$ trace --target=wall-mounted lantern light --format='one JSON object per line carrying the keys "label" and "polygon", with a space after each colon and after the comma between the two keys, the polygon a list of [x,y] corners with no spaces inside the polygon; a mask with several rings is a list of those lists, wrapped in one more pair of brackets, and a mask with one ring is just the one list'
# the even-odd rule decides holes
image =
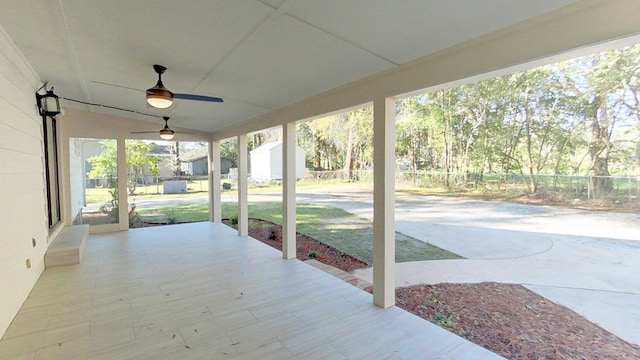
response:
{"label": "wall-mounted lantern light", "polygon": [[43,95],[36,92],[36,97],[38,110],[41,116],[49,116],[53,117],[61,113],[61,110],[58,96],[54,94],[52,86],[51,89],[46,91],[47,92]]}

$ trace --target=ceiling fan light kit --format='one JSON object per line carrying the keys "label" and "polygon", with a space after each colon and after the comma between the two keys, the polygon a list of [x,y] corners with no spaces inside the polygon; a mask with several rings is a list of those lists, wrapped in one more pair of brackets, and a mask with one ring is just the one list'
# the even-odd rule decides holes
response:
{"label": "ceiling fan light kit", "polygon": [[168,89],[156,86],[147,90],[146,91],[147,95],[146,96],[147,103],[153,107],[162,109],[170,107],[173,103],[173,94]]}
{"label": "ceiling fan light kit", "polygon": [[155,71],[158,75],[158,80],[155,86],[146,90],[146,97],[147,103],[153,107],[162,109],[170,107],[173,103],[174,94],[166,88],[163,84],[161,79],[161,75],[166,71],[166,67],[159,65],[153,65]]}
{"label": "ceiling fan light kit", "polygon": [[169,140],[173,139],[175,132],[167,126],[159,131],[160,138],[161,138],[164,140]]}

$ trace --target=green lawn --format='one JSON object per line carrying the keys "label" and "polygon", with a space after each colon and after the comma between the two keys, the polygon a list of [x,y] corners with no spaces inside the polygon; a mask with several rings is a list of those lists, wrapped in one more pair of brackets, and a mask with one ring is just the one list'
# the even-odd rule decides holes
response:
{"label": "green lawn", "polygon": [[[201,180],[191,180],[187,182],[187,193],[181,194],[164,194],[162,184],[152,184],[144,186],[137,185],[134,195],[129,196],[136,199],[160,196],[170,196],[201,195],[208,191],[208,180],[205,179]],[[110,188],[87,188],[85,193],[86,195],[86,201],[88,204],[97,203],[103,203],[108,201],[112,198],[109,192]]]}
{"label": "green lawn", "polygon": [[[297,216],[297,231],[371,264],[372,262],[373,238],[372,223],[338,208],[316,205],[299,203],[296,208]],[[166,222],[170,220],[177,222],[183,222],[204,221],[208,220],[208,206],[203,204],[192,204],[138,209],[138,213],[144,221],[159,222]],[[462,258],[457,255],[402,234],[396,232],[396,262]],[[282,205],[278,202],[256,202],[249,204],[249,217],[261,219],[273,222],[282,225]],[[222,218],[230,218],[237,213],[237,203],[222,203]]]}
{"label": "green lawn", "polygon": [[[163,194],[163,188],[162,184],[152,184],[144,186],[137,186],[135,194],[129,197],[137,199],[154,197],[159,196],[187,196],[191,195],[195,196],[202,195],[208,191],[209,183],[207,179],[196,179],[188,181],[187,194]],[[296,187],[308,189],[317,188],[324,188],[328,186],[361,186],[361,184],[350,183],[339,180],[309,181],[300,180],[296,183]],[[109,193],[110,188],[86,188],[86,200],[88,204],[108,202],[111,197]],[[249,186],[248,193],[252,194],[257,193],[261,193],[282,192],[282,186],[271,184],[262,186]],[[223,190],[223,194],[232,195],[237,195],[237,187],[227,190]],[[221,183],[230,181],[223,179]]]}

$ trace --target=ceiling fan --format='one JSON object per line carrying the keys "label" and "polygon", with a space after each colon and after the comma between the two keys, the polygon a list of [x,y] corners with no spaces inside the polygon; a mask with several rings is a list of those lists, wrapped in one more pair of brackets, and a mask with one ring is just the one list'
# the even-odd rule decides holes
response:
{"label": "ceiling fan", "polygon": [[[164,116],[163,118],[165,122],[165,126],[160,130],[157,133],[159,133],[160,138],[164,140],[170,140],[174,137],[175,133],[175,131],[168,127],[168,120],[171,119],[167,116]],[[131,132],[131,134],[138,134],[155,133],[157,132],[155,131],[141,131],[137,132]]]}
{"label": "ceiling fan", "polygon": [[173,103],[173,99],[180,99],[200,101],[211,102],[223,102],[223,99],[218,97],[213,97],[201,95],[188,94],[174,93],[168,90],[163,84],[161,78],[162,74],[168,69],[164,66],[156,64],[152,66],[158,75],[158,80],[155,86],[146,90],[146,99],[148,104],[156,108],[169,108]]}

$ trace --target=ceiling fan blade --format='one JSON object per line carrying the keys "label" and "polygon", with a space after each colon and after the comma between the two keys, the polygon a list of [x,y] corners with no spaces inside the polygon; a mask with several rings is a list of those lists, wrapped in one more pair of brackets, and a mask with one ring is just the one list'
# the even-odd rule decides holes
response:
{"label": "ceiling fan blade", "polygon": [[130,134],[156,134],[159,132],[157,131],[139,131],[135,132],[130,132]]}
{"label": "ceiling fan blade", "polygon": [[174,98],[178,99],[193,100],[197,101],[214,102],[219,102],[219,103],[223,102],[223,99],[219,97],[214,97],[201,95],[187,94],[174,93]]}

